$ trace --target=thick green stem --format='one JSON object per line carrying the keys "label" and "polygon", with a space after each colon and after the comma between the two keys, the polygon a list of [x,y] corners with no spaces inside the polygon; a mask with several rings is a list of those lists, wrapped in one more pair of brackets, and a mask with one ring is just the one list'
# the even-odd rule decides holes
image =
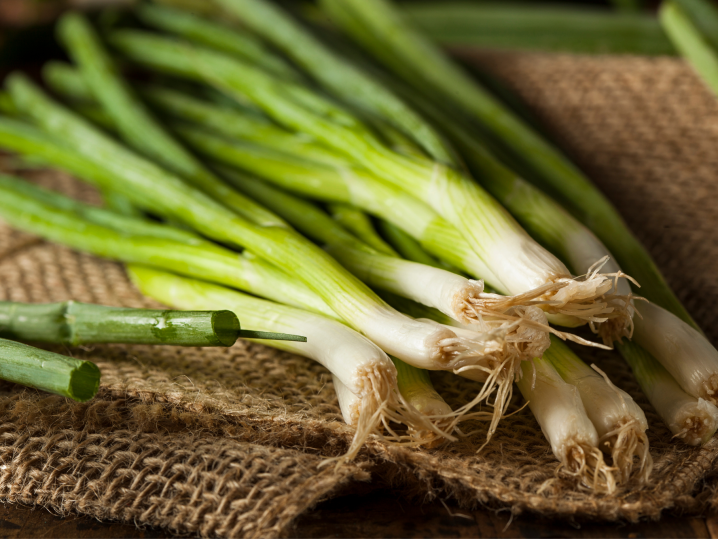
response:
{"label": "thick green stem", "polygon": [[652,14],[616,13],[601,7],[571,5],[454,1],[405,3],[401,5],[402,15],[432,40],[443,45],[578,53],[664,55],[675,54],[675,50],[662,31],[658,22]]}
{"label": "thick green stem", "polygon": [[9,302],[0,302],[0,337],[21,340],[65,344],[71,346],[96,343],[160,344],[183,346],[232,346],[240,335],[240,325],[236,315],[230,311],[211,311],[201,312],[120,308],[66,301],[61,303],[41,304],[29,304]]}
{"label": "thick green stem", "polygon": [[28,386],[70,398],[80,402],[84,402],[94,397],[99,387],[101,374],[99,369],[93,362],[74,359],[5,339],[0,339],[0,378],[12,382]]}

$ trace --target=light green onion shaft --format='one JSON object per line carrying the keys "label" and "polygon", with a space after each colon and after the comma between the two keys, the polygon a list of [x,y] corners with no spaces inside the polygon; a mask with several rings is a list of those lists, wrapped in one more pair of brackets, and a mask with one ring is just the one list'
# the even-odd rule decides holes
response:
{"label": "light green onion shaft", "polygon": [[0,379],[36,388],[45,391],[67,397],[80,402],[84,402],[94,397],[98,390],[100,382],[100,370],[95,364],[89,361],[79,360],[29,346],[13,341],[0,338]]}
{"label": "light green onion shaft", "polygon": [[718,49],[718,9],[714,3],[704,0],[672,0],[691,20],[701,34],[711,45],[714,49]]}
{"label": "light green onion shaft", "polygon": [[714,94],[718,95],[718,48],[711,44],[711,39],[715,43],[718,38],[709,34],[704,35],[701,31],[699,20],[693,20],[689,14],[683,8],[679,2],[669,0],[662,3],[659,11],[660,21],[669,37],[679,51],[687,60]]}

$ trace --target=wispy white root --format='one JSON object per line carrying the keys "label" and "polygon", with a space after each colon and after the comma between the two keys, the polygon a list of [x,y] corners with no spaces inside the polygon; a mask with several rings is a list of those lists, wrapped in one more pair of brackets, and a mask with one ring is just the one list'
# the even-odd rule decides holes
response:
{"label": "wispy white root", "polygon": [[[620,271],[609,273],[600,272],[609,259],[606,255],[590,267],[586,274],[575,277],[569,276],[556,276],[553,281],[529,291],[513,296],[505,296],[483,293],[477,298],[468,299],[464,313],[467,319],[475,319],[510,315],[510,308],[518,306],[537,306],[550,315],[559,315],[579,323],[589,323],[594,331],[603,338],[605,346],[611,347],[614,341],[622,336],[631,337],[633,330],[632,318],[634,311],[631,301],[636,298],[631,294],[618,294],[618,279],[627,279],[638,285],[631,277]],[[578,340],[569,334],[544,329],[563,339]],[[590,342],[580,339],[581,344],[590,344]]]}
{"label": "wispy white root", "polygon": [[548,345],[548,335],[552,334],[564,340],[569,340],[583,345],[604,348],[608,348],[567,332],[560,331],[549,325],[545,310],[553,303],[545,298],[548,294],[555,293],[568,286],[568,282],[551,283],[526,293],[514,296],[505,296],[483,292],[483,282],[473,281],[479,285],[481,292],[462,297],[458,309],[460,321],[476,326],[477,330],[483,332],[495,330],[503,330],[507,333],[505,339],[521,347],[527,358],[538,357],[541,353],[535,353],[535,349],[545,349]]}
{"label": "wispy white root", "polygon": [[[379,440],[409,446],[429,446],[446,441],[453,441],[457,438],[451,434],[451,423],[443,418],[433,418],[410,405],[398,391],[395,369],[390,369],[382,365],[377,365],[372,368],[366,368],[357,373],[358,386],[362,388],[359,395],[354,394],[334,378],[340,403],[344,417],[356,430],[350,446],[346,453],[337,459],[331,459],[340,463],[353,460],[370,437],[374,437]],[[407,428],[407,433],[397,431],[400,424]],[[448,425],[446,429],[441,427]]]}
{"label": "wispy white root", "polygon": [[575,477],[584,488],[588,488],[597,493],[613,494],[618,486],[614,474],[616,469],[607,464],[600,449],[581,442],[575,442],[566,444],[566,449],[557,471]]}
{"label": "wispy white root", "polygon": [[653,467],[653,461],[649,451],[649,445],[647,436],[636,419],[627,419],[617,424],[616,429],[603,435],[599,441],[599,447],[607,453],[611,455],[613,466],[616,470],[619,482],[624,484],[634,479],[640,484],[646,483],[650,475]]}

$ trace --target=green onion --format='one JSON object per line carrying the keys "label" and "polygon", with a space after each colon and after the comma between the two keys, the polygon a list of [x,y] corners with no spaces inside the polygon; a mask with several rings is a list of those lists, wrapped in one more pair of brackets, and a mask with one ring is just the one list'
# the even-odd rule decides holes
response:
{"label": "green onion", "polygon": [[599,237],[616,257],[622,268],[640,283],[645,296],[690,323],[694,322],[667,285],[647,251],[641,245],[603,194],[565,157],[462,71],[421,35],[385,0],[322,0],[322,5],[332,14],[332,18],[373,54],[423,94],[437,103],[453,105],[463,117],[473,118],[483,131],[487,131],[510,153],[512,158],[534,172],[531,181],[535,180],[552,195],[557,197],[567,208]]}
{"label": "green onion", "polygon": [[80,402],[84,402],[94,397],[98,390],[100,382],[100,370],[93,362],[74,359],[5,339],[0,339],[0,378],[5,380],[39,389],[70,398]]}
{"label": "green onion", "polygon": [[[242,313],[247,323],[277,331],[300,332],[307,337],[307,343],[300,345],[284,341],[270,341],[265,344],[311,358],[323,365],[359,400],[358,413],[342,409],[348,422],[358,427],[351,447],[344,458],[353,458],[370,434],[378,434],[380,426],[390,420],[405,424],[416,432],[432,434],[425,440],[409,440],[433,442],[436,437],[454,439],[433,424],[429,419],[406,403],[398,389],[396,368],[386,354],[370,341],[340,323],[324,317],[256,298],[213,285],[138,266],[131,266],[128,270],[133,281],[143,293],[163,303],[182,308],[202,308],[208,305],[222,307]],[[406,439],[390,431],[391,439],[402,442]],[[357,399],[343,399],[346,406]]]}
{"label": "green onion", "polygon": [[702,445],[711,439],[718,428],[718,408],[706,400],[689,395],[683,390],[665,368],[640,346],[630,342],[624,342],[617,345],[618,349],[629,364],[643,392],[675,437],[690,445]]}
{"label": "green onion", "polygon": [[[550,362],[565,381],[577,387],[584,407],[596,430],[599,437],[599,447],[606,453],[611,454],[613,467],[617,469],[621,481],[625,483],[634,475],[642,482],[646,481],[652,471],[652,459],[649,452],[649,444],[645,432],[649,426],[644,413],[630,395],[618,388],[595,366],[589,367],[561,341],[552,338],[551,346],[544,355],[544,359]],[[634,459],[638,459],[638,468],[634,469]]]}
{"label": "green onion", "polygon": [[451,1],[400,4],[401,12],[405,19],[422,31],[426,37],[443,45],[538,51],[549,51],[579,53],[665,55],[675,54],[673,47],[662,31],[658,22],[651,14],[616,13],[603,8],[587,6],[546,4]]}
{"label": "green onion", "polygon": [[704,0],[671,0],[681,8],[702,35],[711,45],[714,49],[718,49],[718,8],[711,2]]}
{"label": "green onion", "polygon": [[[18,340],[65,344],[70,346],[97,343],[164,344],[182,346],[232,346],[240,335],[240,324],[235,314],[229,311],[212,311],[202,312],[120,308],[66,301],[61,303],[39,304],[29,304],[10,302],[0,302],[0,337]],[[287,336],[292,340],[301,340],[300,336]]]}
{"label": "green onion", "polygon": [[518,386],[551,446],[552,452],[561,464],[563,471],[575,477],[581,483],[598,491],[614,492],[616,486],[616,480],[613,474],[613,469],[606,464],[599,448],[599,436],[584,407],[578,388],[564,381],[554,367],[551,362],[544,358],[538,358],[531,362],[523,362],[521,379],[517,382]]}
{"label": "green onion", "polygon": [[133,90],[118,72],[114,62],[104,49],[98,37],[86,19],[78,13],[68,13],[57,23],[61,41],[65,43],[71,56],[78,62],[84,78],[93,96],[101,103],[104,110],[110,116],[121,135],[133,148],[178,174],[213,198],[254,223],[267,226],[282,226],[283,222],[251,200],[237,193],[226,185],[169,135],[165,130],[152,116],[150,112],[135,95]]}
{"label": "green onion", "polygon": [[661,22],[666,32],[680,53],[684,56],[714,94],[718,95],[718,48],[714,48],[718,39],[710,34],[702,34],[699,24],[700,19],[692,19],[679,2],[669,0],[662,3],[659,12]]}

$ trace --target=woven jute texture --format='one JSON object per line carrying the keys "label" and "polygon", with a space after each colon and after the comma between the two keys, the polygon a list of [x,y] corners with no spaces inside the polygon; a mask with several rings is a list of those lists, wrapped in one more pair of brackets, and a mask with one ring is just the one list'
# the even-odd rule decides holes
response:
{"label": "woven jute texture", "polygon": [[[486,432],[481,424],[465,425],[465,432],[477,431],[455,444],[432,450],[414,450],[370,441],[354,463],[337,467],[322,462],[347,450],[353,431],[342,423],[328,372],[310,360],[242,342],[227,350],[111,345],[54,350],[95,361],[104,372],[100,395],[85,405],[8,384],[0,386],[0,499],[9,502],[39,504],[61,513],[74,512],[208,536],[255,537],[291,535],[293,519],[319,502],[362,485],[391,489],[414,500],[450,499],[464,507],[510,508],[515,514],[530,510],[565,519],[630,520],[658,517],[663,511],[696,512],[710,508],[714,501],[712,477],[718,446],[715,440],[698,450],[673,442],[620,358],[610,353],[580,351],[585,360],[597,362],[618,386],[629,392],[646,411],[655,469],[650,484],[640,488],[629,485],[613,496],[598,496],[578,487],[570,477],[555,474],[557,463],[528,408],[504,420],[490,444],[477,454]],[[714,269],[718,256],[718,103],[680,60],[485,53],[472,57],[521,95],[545,128],[609,195],[657,260],[671,284],[715,344],[717,336],[718,277]],[[128,281],[121,266],[38,240],[0,224],[0,299],[40,302],[70,299],[122,306],[153,306]],[[432,376],[438,389],[452,406],[467,402],[479,389],[475,383],[442,373]],[[60,173],[33,172],[28,178],[84,200],[97,201],[95,192]]]}

